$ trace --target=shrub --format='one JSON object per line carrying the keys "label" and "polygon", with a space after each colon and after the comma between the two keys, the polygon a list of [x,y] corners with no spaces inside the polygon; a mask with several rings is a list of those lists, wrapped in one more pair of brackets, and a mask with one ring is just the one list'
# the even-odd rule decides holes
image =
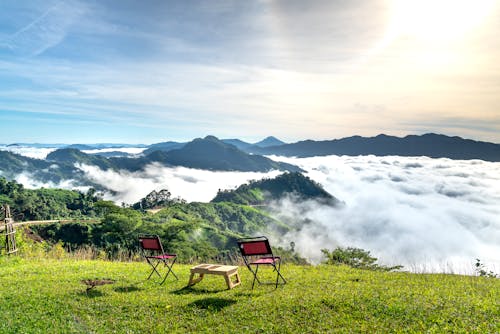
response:
{"label": "shrub", "polygon": [[476,259],[475,268],[475,270],[478,276],[485,277],[493,278],[497,278],[499,276],[489,269],[488,271],[483,263],[481,263],[480,259]]}
{"label": "shrub", "polygon": [[346,265],[355,268],[372,270],[385,271],[389,271],[401,269],[404,266],[398,265],[389,267],[377,264],[377,258],[370,255],[370,251],[367,251],[359,248],[349,247],[346,248],[338,247],[331,251],[327,249],[322,249],[321,251],[326,258],[326,262],[325,260],[324,263],[332,265]]}

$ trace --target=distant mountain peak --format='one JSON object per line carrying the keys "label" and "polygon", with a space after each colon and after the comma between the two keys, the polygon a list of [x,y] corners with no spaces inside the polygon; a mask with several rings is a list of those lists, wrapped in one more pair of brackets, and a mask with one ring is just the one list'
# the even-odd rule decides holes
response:
{"label": "distant mountain peak", "polygon": [[[215,141],[219,142],[220,141],[219,138],[218,138],[215,136],[211,135],[207,135],[204,139],[203,137],[204,140]],[[197,138],[200,139],[202,138]]]}
{"label": "distant mountain peak", "polygon": [[186,143],[183,147],[169,151],[164,160],[172,165],[180,165],[193,168],[213,170],[224,170],[255,171],[266,172],[274,169],[278,170],[299,171],[300,167],[281,162],[277,162],[262,156],[249,154],[241,150],[234,145],[223,141],[214,136],[207,136],[204,138],[197,138],[190,142]]}
{"label": "distant mountain peak", "polygon": [[46,160],[50,161],[65,162],[73,163],[78,161],[80,157],[85,157],[88,155],[75,148],[61,148],[63,149],[59,149],[52,152],[47,155]]}
{"label": "distant mountain peak", "polygon": [[255,146],[264,147],[277,146],[285,144],[286,143],[282,141],[273,136],[269,136],[264,139],[254,144]]}
{"label": "distant mountain peak", "polygon": [[112,167],[112,165],[108,159],[104,157],[94,155],[90,155],[83,152],[77,149],[73,148],[63,148],[52,152],[47,155],[46,160],[51,161],[70,164],[79,163],[90,165],[94,165],[98,166],[103,169],[107,169]]}
{"label": "distant mountain peak", "polygon": [[197,138],[187,143],[181,148],[175,151],[183,151],[196,150],[192,152],[200,154],[205,152],[201,151],[195,151],[198,150],[203,150],[208,148],[213,149],[223,150],[232,149],[238,149],[232,145],[226,143],[222,141],[213,135],[209,135],[203,138]]}

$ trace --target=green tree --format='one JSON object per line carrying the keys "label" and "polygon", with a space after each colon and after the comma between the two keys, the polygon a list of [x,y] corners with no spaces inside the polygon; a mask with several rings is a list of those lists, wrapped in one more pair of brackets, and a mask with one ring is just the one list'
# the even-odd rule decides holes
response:
{"label": "green tree", "polygon": [[129,249],[133,249],[136,247],[138,230],[142,224],[142,215],[138,212],[129,208],[122,208],[116,207],[113,211],[105,215],[100,225],[96,225],[92,233],[95,244],[108,249],[108,250]]}

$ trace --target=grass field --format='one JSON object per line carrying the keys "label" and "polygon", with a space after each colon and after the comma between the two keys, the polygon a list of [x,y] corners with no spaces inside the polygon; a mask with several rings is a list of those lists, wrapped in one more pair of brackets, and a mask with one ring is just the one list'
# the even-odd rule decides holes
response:
{"label": "grass field", "polygon": [[[500,333],[500,280],[492,278],[436,274],[389,273],[357,270],[338,266],[306,266],[284,265],[282,271],[289,283],[276,289],[268,284],[251,289],[251,275],[245,267],[239,267],[243,284],[228,291],[221,276],[207,276],[204,280],[190,288],[186,288],[190,265],[174,265],[179,281],[170,276],[161,287],[155,280],[145,281],[148,271],[146,263],[75,260],[36,259],[30,260],[17,257],[0,257],[0,333],[338,333]],[[81,279],[108,278],[114,280],[114,284],[98,286],[87,293]]]}

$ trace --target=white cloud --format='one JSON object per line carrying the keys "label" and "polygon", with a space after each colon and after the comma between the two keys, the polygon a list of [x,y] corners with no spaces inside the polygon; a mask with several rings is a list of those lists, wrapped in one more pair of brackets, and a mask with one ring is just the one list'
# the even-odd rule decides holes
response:
{"label": "white cloud", "polygon": [[500,164],[481,161],[458,161],[420,157],[343,157],[331,156],[302,159],[279,159],[296,164],[309,171],[309,176],[323,185],[325,189],[345,202],[345,206],[339,209],[330,208],[311,203],[282,202],[278,207],[284,217],[307,219],[311,222],[298,232],[293,232],[282,237],[284,247],[293,240],[296,244],[296,249],[315,262],[321,261],[321,248],[333,249],[338,246],[353,246],[369,250],[383,263],[405,265],[408,269],[419,270],[472,272],[472,263],[478,258],[500,269],[500,206]]}
{"label": "white cloud", "polygon": [[207,202],[211,200],[217,193],[218,189],[232,189],[250,180],[276,176],[279,172],[262,173],[250,172],[217,172],[179,167],[167,167],[154,163],[149,165],[142,171],[135,172],[110,170],[104,171],[94,166],[83,165],[79,166],[90,180],[102,185],[114,193],[105,194],[107,198],[119,203],[123,202],[130,204],[134,203],[138,201],[154,190],[168,189],[172,194],[173,197],[180,197],[190,202],[194,201]]}
{"label": "white cloud", "polygon": [[56,150],[58,148],[36,148],[28,146],[0,146],[0,150],[8,151],[24,156],[37,159],[45,159],[49,153],[50,153]]}
{"label": "white cloud", "polygon": [[[16,176],[15,181],[21,184],[25,187],[29,189],[50,188],[68,189],[81,191],[84,192],[88,191],[90,187],[84,186],[77,186],[74,180],[64,180],[58,183],[52,182],[45,182],[37,180],[32,174],[27,172],[23,172]],[[54,168],[55,165],[51,165],[50,168]]]}
{"label": "white cloud", "polygon": [[[28,146],[0,146],[0,150],[8,151],[14,153],[24,156],[36,159],[46,159],[47,155],[59,148],[54,147],[40,148]],[[81,151],[87,154],[106,153],[113,152],[121,152],[126,153],[132,155],[138,155],[142,153],[146,148],[134,147],[119,147],[117,148],[107,148],[99,149],[83,150]]]}
{"label": "white cloud", "polygon": [[96,149],[86,150],[82,150],[84,153],[88,154],[105,153],[116,152],[120,152],[127,153],[133,155],[137,155],[143,152],[146,148],[130,147],[121,147],[115,148],[111,147],[113,148]]}

